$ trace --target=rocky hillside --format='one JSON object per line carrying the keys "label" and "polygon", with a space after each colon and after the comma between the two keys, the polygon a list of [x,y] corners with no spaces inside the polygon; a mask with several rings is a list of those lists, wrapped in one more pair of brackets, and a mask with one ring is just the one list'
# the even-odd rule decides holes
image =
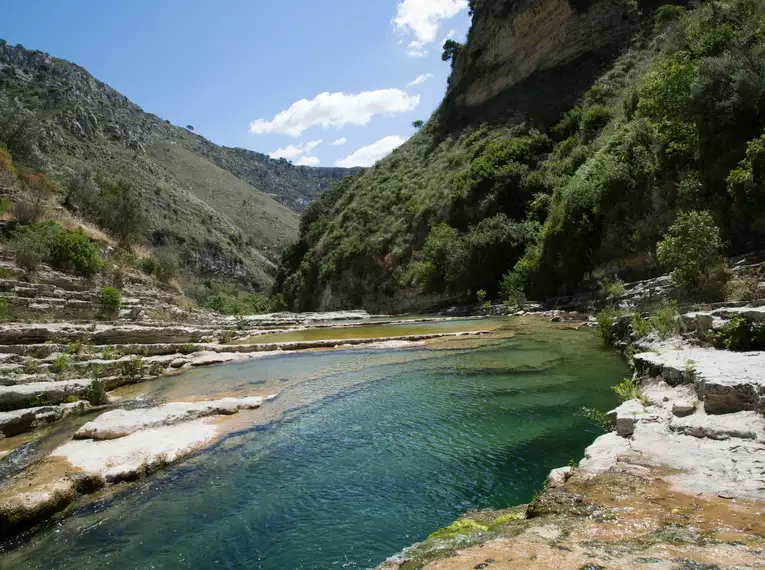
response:
{"label": "rocky hillside", "polygon": [[[145,233],[155,247],[172,243],[182,250],[189,266],[199,275],[246,282],[259,287],[268,286],[283,248],[296,236],[298,212],[327,186],[349,173],[345,169],[300,167],[243,149],[220,147],[186,129],[175,126],[143,110],[75,64],[20,46],[11,46],[0,39],[0,123],[15,163],[45,172],[66,190],[69,181],[87,171],[111,179],[129,179],[137,188],[150,223]],[[17,156],[14,147],[33,151],[24,158]]]}
{"label": "rocky hillside", "polygon": [[388,157],[317,201],[302,218],[300,242],[286,255],[276,285],[295,308],[361,307],[385,311],[421,309],[443,302],[474,299],[478,290],[497,297],[528,295],[540,298],[573,293],[603,274],[631,279],[660,274],[655,247],[679,216],[708,209],[729,256],[757,248],[763,237],[763,186],[760,162],[764,153],[765,109],[765,37],[760,26],[765,10],[762,0],[740,0],[686,7],[613,1],[536,0],[524,1],[473,1],[473,22],[467,43],[449,52],[453,69],[446,98],[422,130]]}

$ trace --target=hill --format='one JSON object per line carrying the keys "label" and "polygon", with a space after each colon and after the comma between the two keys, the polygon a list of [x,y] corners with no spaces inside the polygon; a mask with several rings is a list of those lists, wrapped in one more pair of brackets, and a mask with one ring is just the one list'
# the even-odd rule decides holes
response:
{"label": "hill", "polygon": [[[139,204],[149,220],[142,235],[155,247],[171,245],[195,276],[239,282],[258,289],[269,288],[282,250],[296,237],[298,212],[331,183],[350,173],[346,169],[298,167],[245,149],[220,147],[185,128],[177,127],[143,110],[75,64],[20,46],[11,46],[0,39],[0,140],[10,151],[15,163],[33,172],[40,170],[61,184],[67,194],[78,179],[93,177],[130,181],[140,196]],[[83,204],[72,198],[65,205],[85,215]]]}
{"label": "hill", "polygon": [[763,237],[763,187],[762,168],[765,97],[764,30],[765,4],[760,0],[702,3],[692,8],[608,0],[487,0],[471,2],[474,17],[466,45],[453,44],[447,55],[454,67],[443,103],[419,133],[385,159],[320,198],[303,215],[299,242],[287,252],[276,285],[294,309],[363,307],[373,311],[417,310],[447,302],[472,300],[480,289],[507,300],[525,294],[539,298],[572,293],[602,276],[632,278],[659,273],[655,247],[676,219],[704,219],[706,209],[721,232],[728,255],[757,248]]}

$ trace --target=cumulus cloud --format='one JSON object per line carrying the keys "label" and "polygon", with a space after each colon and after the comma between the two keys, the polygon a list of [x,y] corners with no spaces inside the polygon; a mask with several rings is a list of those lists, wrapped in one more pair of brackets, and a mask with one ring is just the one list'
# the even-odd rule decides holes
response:
{"label": "cumulus cloud", "polygon": [[367,125],[374,115],[385,114],[391,115],[414,110],[419,104],[420,96],[411,96],[399,89],[384,89],[353,94],[339,93],[321,93],[311,100],[303,99],[294,103],[287,109],[280,112],[270,121],[259,119],[251,123],[249,131],[256,134],[277,133],[297,137],[309,128],[319,125],[325,128],[334,127],[342,127],[346,125]]}
{"label": "cumulus cloud", "polygon": [[441,22],[452,18],[468,7],[468,0],[401,0],[397,6],[397,13],[393,20],[394,27],[400,32],[413,35],[414,39],[408,46],[407,54],[411,56],[420,56],[427,55],[427,50],[423,49],[427,44],[435,42]]}
{"label": "cumulus cloud", "polygon": [[425,74],[423,74],[419,75],[416,79],[407,84],[409,85],[407,86],[415,86],[423,84],[424,82],[433,77],[433,74],[429,73]]}
{"label": "cumulus cloud", "polygon": [[343,145],[347,143],[347,139],[344,137],[342,137],[336,140],[331,143],[331,146],[339,146]]}
{"label": "cumulus cloud", "polygon": [[290,160],[295,160],[295,164],[299,165],[316,166],[321,162],[316,156],[311,156],[311,152],[323,142],[322,140],[314,140],[304,144],[294,145],[289,145],[286,147],[278,149],[269,154],[270,157],[275,159],[284,158]]}
{"label": "cumulus cloud", "polygon": [[378,160],[386,156],[396,148],[403,144],[408,139],[398,136],[387,136],[370,145],[360,148],[347,157],[336,162],[337,166],[346,167],[352,167],[356,166],[363,167],[373,166]]}
{"label": "cumulus cloud", "polygon": [[302,156],[295,161],[295,164],[301,166],[310,166],[315,167],[320,165],[320,158],[313,156]]}

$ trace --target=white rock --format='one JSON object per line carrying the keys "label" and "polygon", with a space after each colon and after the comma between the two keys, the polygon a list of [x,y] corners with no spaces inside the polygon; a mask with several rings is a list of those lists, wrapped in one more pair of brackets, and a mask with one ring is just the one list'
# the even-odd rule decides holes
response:
{"label": "white rock", "polygon": [[108,440],[74,440],[56,449],[51,455],[55,457],[63,457],[86,474],[110,483],[134,479],[187,455],[197,450],[215,439],[218,434],[218,428],[207,418],[178,424],[153,428],[139,431],[118,439]]}
{"label": "white rock", "polygon": [[74,435],[74,439],[84,439],[89,438],[103,440],[122,438],[139,430],[175,424],[213,415],[228,415],[233,414],[243,409],[252,409],[260,407],[263,401],[263,397],[250,397],[241,399],[231,398],[225,398],[218,400],[198,402],[174,402],[151,408],[144,408],[128,410],[118,409],[107,412],[82,426]]}
{"label": "white rock", "polygon": [[616,433],[612,432],[598,437],[584,452],[585,457],[579,464],[578,472],[593,476],[602,473],[615,465],[620,454],[627,453],[630,449],[630,442]]}
{"label": "white rock", "polygon": [[572,468],[568,466],[552,469],[546,480],[546,488],[552,488],[561,487],[570,477],[572,473]]}
{"label": "white rock", "polygon": [[608,417],[614,424],[617,434],[624,437],[628,437],[634,433],[635,425],[638,420],[645,415],[645,409],[640,400],[634,399],[625,402],[615,409],[607,413]]}

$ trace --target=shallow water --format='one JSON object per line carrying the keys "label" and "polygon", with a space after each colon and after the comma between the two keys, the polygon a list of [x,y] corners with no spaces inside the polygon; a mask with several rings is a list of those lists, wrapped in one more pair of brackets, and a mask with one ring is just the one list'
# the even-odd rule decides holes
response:
{"label": "shallow water", "polygon": [[410,335],[422,335],[474,331],[495,328],[497,324],[497,319],[456,319],[426,322],[415,321],[390,324],[355,323],[357,326],[344,326],[332,328],[309,328],[283,332],[271,333],[252,337],[239,342],[254,343],[269,343],[303,341],[334,340],[365,338],[379,338]]}
{"label": "shallow water", "polygon": [[501,507],[528,501],[550,469],[579,457],[598,431],[577,413],[581,405],[606,408],[616,403],[609,388],[627,372],[626,364],[588,333],[519,324],[516,335],[465,340],[403,350],[352,350],[293,354],[174,376],[151,385],[151,396],[162,399],[201,393],[244,392],[268,393],[281,389],[277,400],[238,418],[240,429],[207,451],[137,484],[109,501],[83,507],[62,522],[52,523],[26,543],[2,556],[1,566],[11,568],[368,568],[448,523],[469,509]]}

